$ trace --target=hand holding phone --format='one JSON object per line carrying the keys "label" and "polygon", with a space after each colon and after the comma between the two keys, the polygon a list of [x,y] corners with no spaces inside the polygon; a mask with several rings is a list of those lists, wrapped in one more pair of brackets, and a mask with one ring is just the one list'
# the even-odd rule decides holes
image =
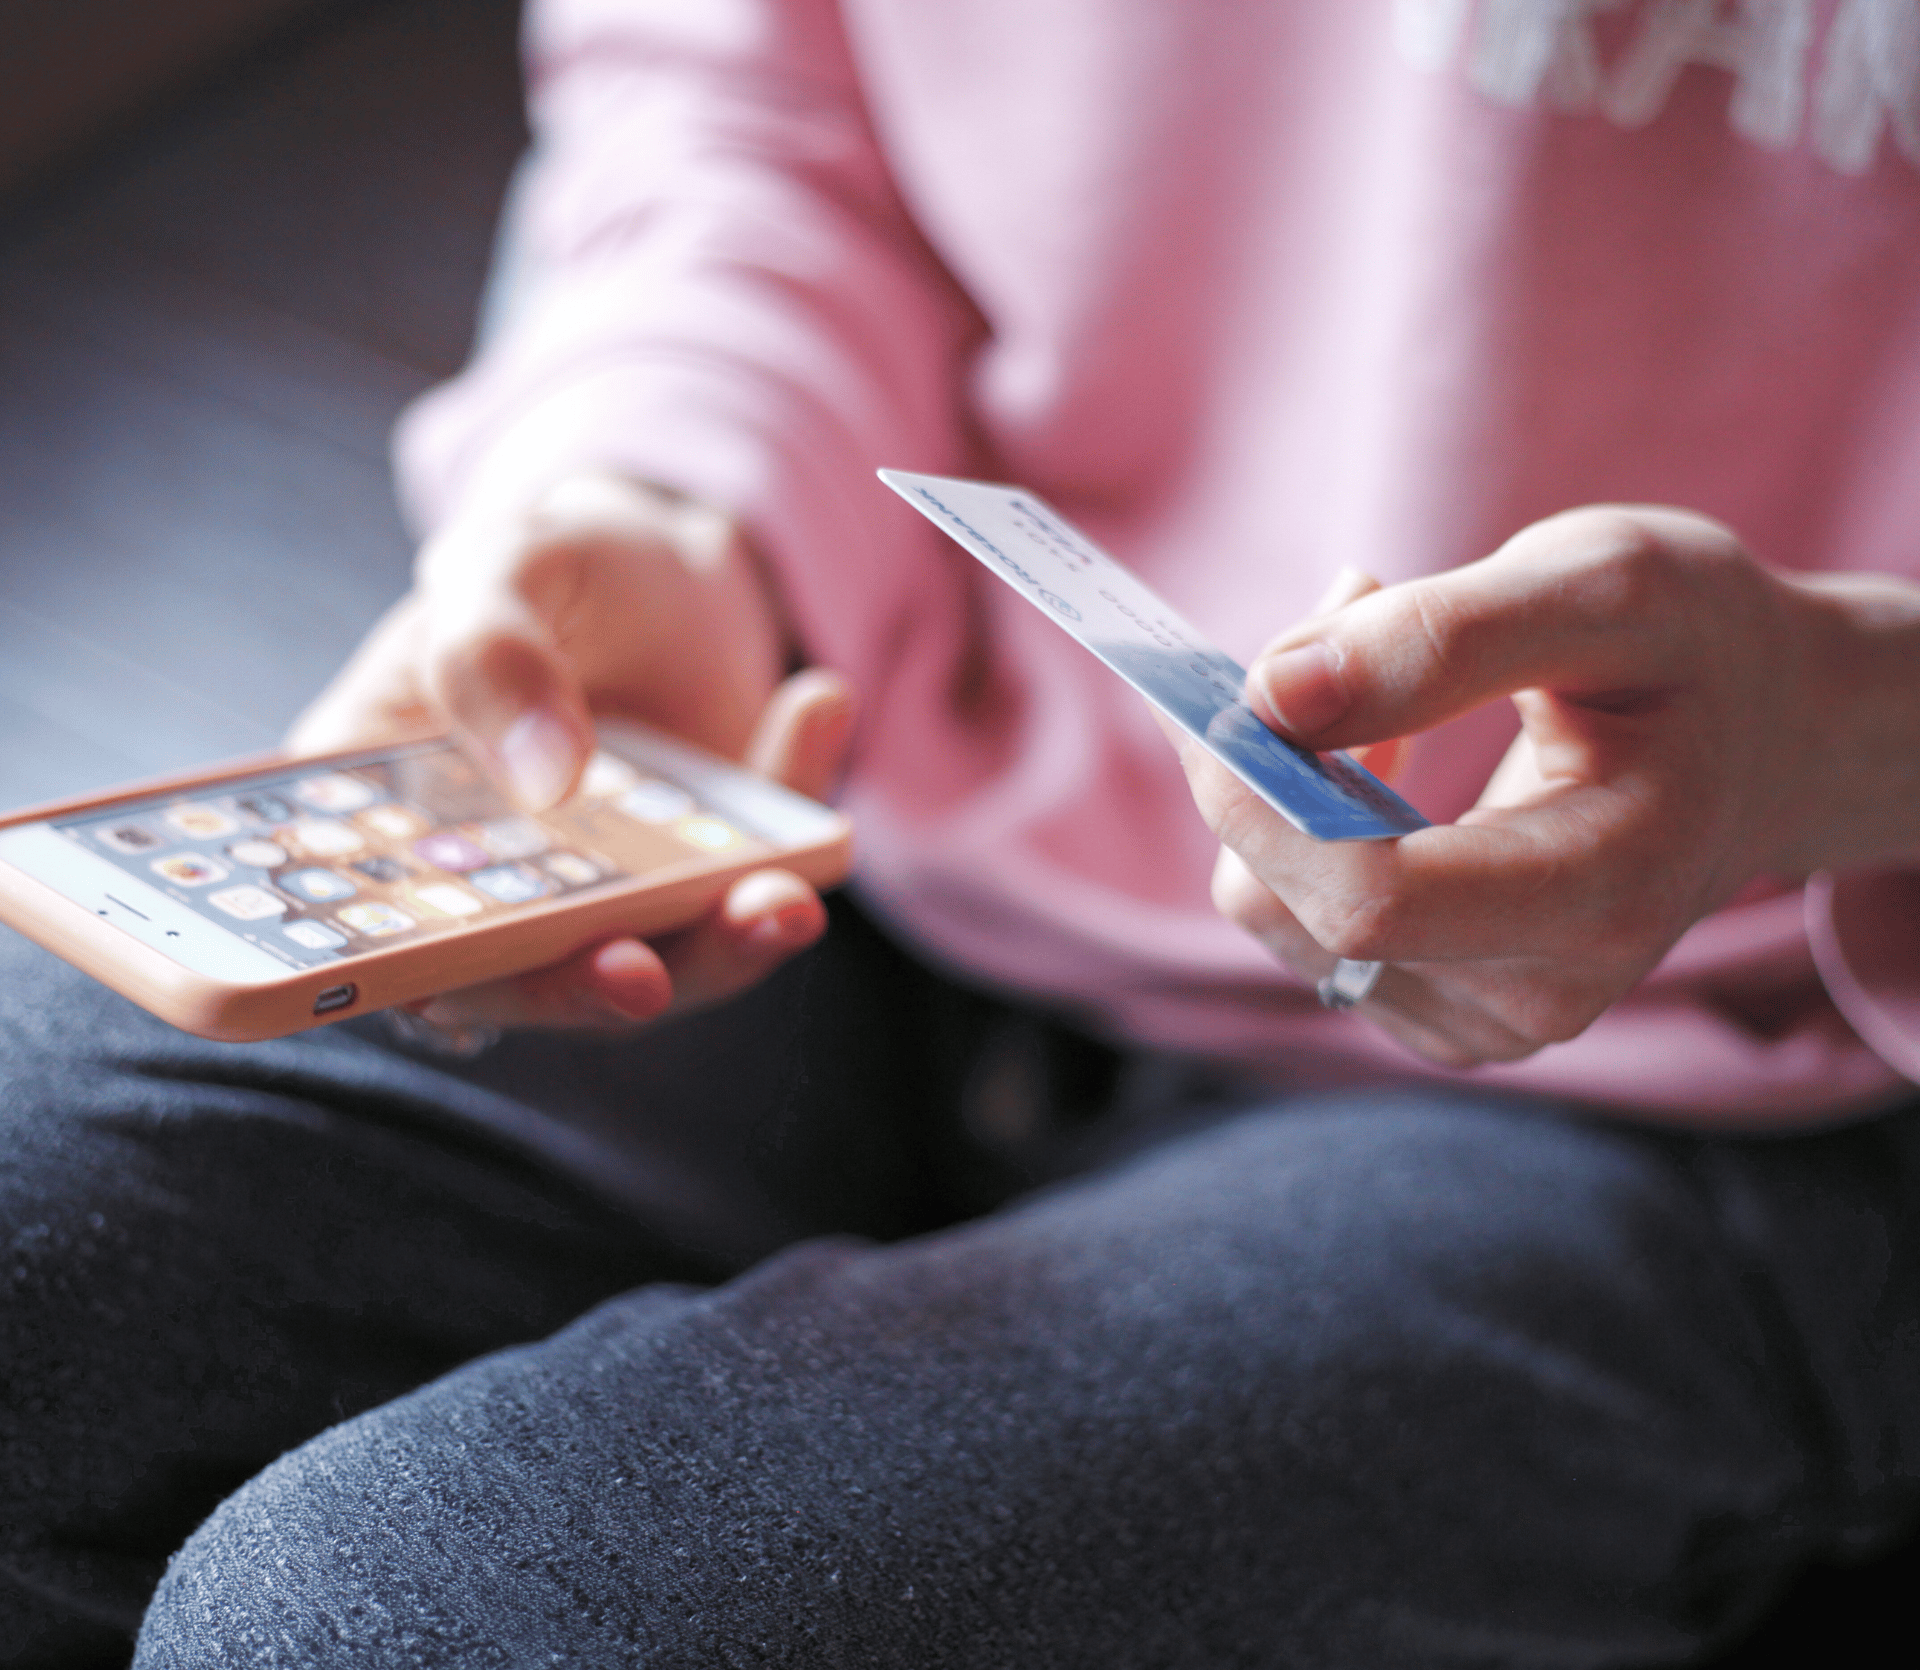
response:
{"label": "hand holding phone", "polygon": [[[837,882],[847,866],[848,828],[838,814],[700,750],[632,724],[605,722],[578,795],[538,816],[517,810],[471,758],[444,737],[206,773],[16,816],[0,827],[0,917],[169,1021],[206,1036],[237,1040],[275,1036],[340,1017],[466,987],[464,1023],[520,1020],[516,977],[580,1000],[566,976],[568,952],[607,940],[657,962],[658,1004],[670,993],[668,965],[630,934],[666,933],[683,1002],[745,984],[794,948],[781,892],[818,913],[812,888]],[[486,1013],[489,990],[512,1011]],[[801,943],[818,929],[811,916],[799,923]]]}
{"label": "hand holding phone", "polygon": [[[702,918],[651,942],[625,935],[593,944],[556,964],[440,995],[415,1008],[428,1023],[456,1034],[472,1028],[557,1027],[603,1028],[643,1022],[714,1003],[748,989],[825,932],[826,912],[815,886],[790,870],[758,868],[740,878]],[[747,768],[812,799],[824,799],[840,776],[852,714],[852,702],[839,678],[816,669],[795,675],[776,690],[746,751]]]}
{"label": "hand holding phone", "polygon": [[[13,864],[0,869],[5,918],[181,1025],[227,1037],[262,1036],[399,1001],[441,1026],[615,1025],[725,996],[752,983],[819,934],[826,918],[814,888],[839,878],[846,831],[780,864],[793,842],[779,829],[679,875],[572,882],[535,856],[487,855],[541,872],[520,882],[565,891],[512,902],[469,884],[458,847],[422,853],[317,851],[294,830],[284,843],[242,807],[226,806],[241,838],[285,846],[293,868],[241,863],[214,837],[188,839],[159,812],[163,851],[92,858],[181,859],[181,873],[127,876],[166,895],[141,915],[126,886],[78,911],[76,898],[105,886],[81,872],[53,888]],[[582,782],[597,747],[595,715],[630,715],[817,796],[837,777],[851,724],[851,696],[835,676],[816,671],[778,682],[786,650],[776,612],[737,526],[707,506],[610,475],[578,472],[543,484],[511,457],[477,471],[477,485],[421,553],[415,586],[381,621],[288,737],[294,755],[348,757],[432,732],[449,732],[479,786],[498,796],[490,813],[441,819],[484,851],[493,837],[477,827],[513,814],[544,818]],[[368,955],[364,977],[287,990],[282,969],[257,963],[299,948],[281,930],[324,938],[321,928],[350,942],[312,947],[319,958]],[[210,939],[204,967],[182,969],[174,941],[130,947],[126,933],[174,916],[178,938]],[[424,876],[356,873],[351,863],[370,858],[425,869]],[[205,798],[218,773],[149,788]],[[251,956],[221,952],[222,934],[255,942]],[[219,894],[248,920],[196,905]],[[302,894],[345,885],[355,892],[332,900]],[[504,931],[492,921],[510,907],[523,918]],[[73,866],[57,845],[41,856]],[[20,829],[0,839],[42,841]]]}
{"label": "hand holding phone", "polygon": [[[792,652],[759,565],[737,525],[712,507],[601,471],[543,476],[544,464],[509,434],[473,472],[460,504],[421,550],[414,588],[393,607],[289,734],[288,746],[301,754],[339,750],[426,730],[448,730],[524,810],[540,812],[568,793],[594,751],[593,716],[626,715],[711,749],[818,799],[838,776],[850,728],[851,698],[838,680],[817,671],[779,684]],[[586,948],[556,967],[437,997],[425,1013],[444,1026],[610,1025],[721,997],[750,984],[823,931],[825,912],[809,886],[793,876],[745,877],[705,922],[653,947],[627,936]]]}

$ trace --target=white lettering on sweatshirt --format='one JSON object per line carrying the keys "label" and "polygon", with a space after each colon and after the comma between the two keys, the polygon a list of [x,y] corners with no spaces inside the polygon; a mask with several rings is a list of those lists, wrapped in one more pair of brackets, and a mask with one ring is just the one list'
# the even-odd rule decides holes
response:
{"label": "white lettering on sweatshirt", "polygon": [[[1758,144],[1782,150],[1807,140],[1817,155],[1843,173],[1870,169],[1886,134],[1905,158],[1920,166],[1920,0],[1840,0],[1820,41],[1815,0],[1394,0],[1394,37],[1407,61],[1429,72],[1460,66],[1476,91],[1507,105],[1599,114],[1626,128],[1656,121],[1684,71],[1697,65],[1721,69],[1734,78],[1728,118],[1736,131]],[[1622,13],[1626,40],[1607,61],[1595,23],[1605,13]]]}

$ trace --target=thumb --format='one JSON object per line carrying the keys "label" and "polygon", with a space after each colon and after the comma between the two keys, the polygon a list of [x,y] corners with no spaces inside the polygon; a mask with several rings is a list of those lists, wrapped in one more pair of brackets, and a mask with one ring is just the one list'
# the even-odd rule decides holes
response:
{"label": "thumb", "polygon": [[1700,607],[1694,579],[1703,565],[1739,548],[1725,530],[1703,518],[1664,510],[1607,507],[1570,512],[1533,525],[1490,556],[1444,574],[1376,591],[1333,613],[1308,619],[1267,646],[1248,671],[1247,700],[1271,727],[1318,750],[1351,747],[1429,729],[1492,700],[1533,688],[1612,702],[1686,678],[1695,658]]}
{"label": "thumb", "polygon": [[[1342,565],[1301,626],[1315,622],[1383,589],[1376,578],[1350,565]],[[1396,779],[1407,758],[1409,738],[1400,737],[1355,747],[1355,757],[1361,765],[1389,784]],[[1283,641],[1290,642],[1299,635],[1299,627]],[[1271,725],[1275,721],[1269,716],[1266,721]]]}
{"label": "thumb", "polygon": [[823,668],[808,668],[786,679],[774,692],[761,714],[745,756],[749,768],[813,799],[827,796],[843,769],[850,745],[856,708],[850,685],[838,674]]}
{"label": "thumb", "polygon": [[596,746],[593,722],[581,684],[544,623],[510,590],[492,589],[449,599],[433,623],[426,670],[427,690],[457,736],[519,805],[530,811],[546,811],[571,795]]}

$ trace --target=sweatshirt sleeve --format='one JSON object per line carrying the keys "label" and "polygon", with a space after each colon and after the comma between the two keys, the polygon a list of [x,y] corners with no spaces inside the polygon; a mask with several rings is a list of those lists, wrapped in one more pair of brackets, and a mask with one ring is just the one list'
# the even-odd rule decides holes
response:
{"label": "sweatshirt sleeve", "polygon": [[517,258],[536,278],[466,371],[413,406],[396,439],[402,498],[421,533],[481,499],[506,503],[567,467],[604,467],[681,491],[741,516],[771,566],[807,653],[867,683],[911,610],[940,604],[954,581],[872,473],[878,465],[951,470],[961,456],[955,390],[980,321],[915,228],[880,154],[834,0],[533,0],[526,35],[534,151],[519,200]]}
{"label": "sweatshirt sleeve", "polygon": [[1920,1083],[1920,866],[1898,865],[1883,868],[1819,874],[1810,879],[1806,892],[1807,928],[1817,967],[1830,996],[1856,1034],[1890,1067],[1906,1079]]}

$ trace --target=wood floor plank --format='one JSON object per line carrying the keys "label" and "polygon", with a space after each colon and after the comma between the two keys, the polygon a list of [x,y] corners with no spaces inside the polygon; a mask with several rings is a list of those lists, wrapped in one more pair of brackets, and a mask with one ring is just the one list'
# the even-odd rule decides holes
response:
{"label": "wood floor plank", "polygon": [[0,754],[0,806],[10,806],[188,766],[208,758],[254,751],[274,744],[276,732],[266,718],[230,710],[194,689],[110,650],[32,611],[0,599],[0,722],[10,743]]}
{"label": "wood floor plank", "polygon": [[0,751],[0,811],[17,808],[73,794],[83,794],[105,785],[136,779],[143,773],[131,757],[115,749],[98,747],[36,709],[22,705],[0,693],[0,734],[7,739]]}
{"label": "wood floor plank", "polygon": [[504,181],[526,142],[518,89],[514,0],[411,0],[365,13],[354,26],[317,38],[310,49],[176,123],[140,155],[127,158],[87,214],[110,221],[124,239],[176,265],[439,377],[457,367],[467,351],[474,302]]}
{"label": "wood floor plank", "polygon": [[[0,267],[0,338],[18,376],[33,377],[42,389],[65,382],[109,389],[118,377],[169,379],[197,392],[214,395],[367,458],[385,458],[394,413],[433,379],[346,336],[266,306],[218,281],[183,272],[127,242],[112,225],[91,224],[55,239],[44,239]],[[26,391],[0,388],[0,401],[16,402]]]}
{"label": "wood floor plank", "polygon": [[60,328],[64,310],[17,276],[1,290],[0,369],[0,457],[8,462],[0,503],[0,598],[229,709],[277,725],[293,714],[405,581],[411,556],[392,504],[385,452],[394,411],[423,379],[294,321],[285,329],[232,330],[232,314],[181,307],[182,279],[132,298],[110,286],[82,292],[71,328]]}
{"label": "wood floor plank", "polygon": [[391,422],[405,401],[463,357],[499,192],[521,143],[511,0],[397,0],[365,9],[249,79],[179,112],[11,225],[0,217],[0,724],[0,804],[12,804],[263,745],[280,732],[407,580],[411,552],[392,500],[386,455]]}

